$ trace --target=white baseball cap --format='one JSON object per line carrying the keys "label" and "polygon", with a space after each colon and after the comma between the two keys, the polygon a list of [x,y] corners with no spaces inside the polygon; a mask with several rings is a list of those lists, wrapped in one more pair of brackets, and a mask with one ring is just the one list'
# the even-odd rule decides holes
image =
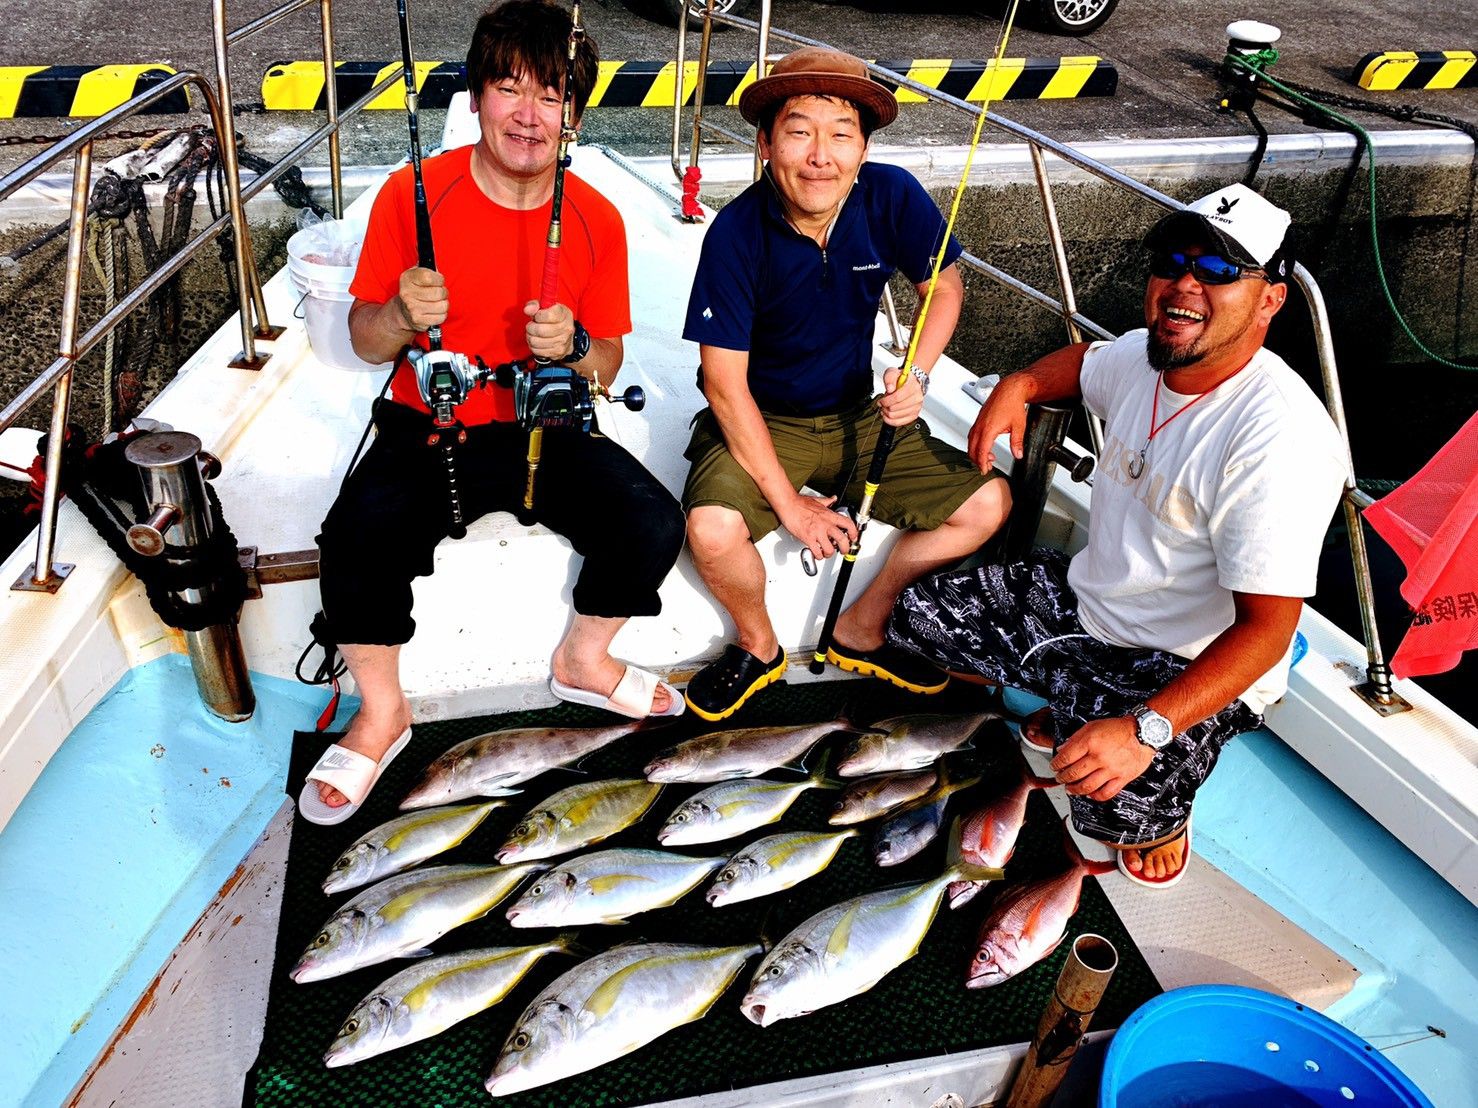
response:
{"label": "white baseball cap", "polygon": [[[1227,259],[1245,265],[1265,267],[1276,257],[1287,253],[1281,250],[1292,216],[1243,184],[1236,183],[1217,190],[1193,202],[1186,208],[1167,215],[1154,225],[1146,236],[1145,243],[1152,248],[1182,245],[1198,240],[1213,246]],[[1279,257],[1279,263],[1269,272],[1278,277],[1286,277],[1289,267],[1286,257]]]}

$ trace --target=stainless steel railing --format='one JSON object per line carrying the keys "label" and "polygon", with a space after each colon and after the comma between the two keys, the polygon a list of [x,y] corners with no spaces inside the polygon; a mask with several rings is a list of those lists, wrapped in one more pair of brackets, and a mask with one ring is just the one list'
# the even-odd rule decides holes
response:
{"label": "stainless steel railing", "polygon": [[[61,451],[69,413],[73,375],[77,363],[228,226],[232,230],[236,277],[236,296],[244,350],[232,365],[256,369],[266,360],[257,356],[256,342],[272,335],[250,244],[245,205],[289,169],[313,146],[328,137],[334,214],[342,216],[343,202],[338,140],[340,127],[401,78],[399,71],[383,79],[342,112],[338,111],[333,64],[332,0],[291,0],[234,32],[226,30],[225,0],[214,0],[212,10],[219,94],[206,78],[193,70],[179,73],[79,128],[66,138],[0,178],[0,202],[33,181],[55,163],[73,157],[72,195],[57,358],[0,411],[0,432],[6,429],[50,390],[53,400],[35,561],[11,588],[26,591],[56,592],[72,567],[54,561],[57,506],[60,496]],[[83,253],[93,143],[115,126],[186,86],[195,88],[203,99],[222,158],[228,197],[227,209],[149,275],[82,334],[78,336]],[[229,46],[314,3],[320,7],[328,120],[244,188],[240,183],[227,57]]]}
{"label": "stainless steel railing", "polygon": [[[1112,332],[1078,313],[1072,279],[1045,158],[1047,152],[1111,185],[1171,211],[1185,206],[1163,193],[1029,127],[987,111],[986,123],[1028,144],[1060,295],[1057,299],[966,252],[960,263],[996,282],[1009,291],[1060,316],[1070,343],[1081,341],[1085,332],[1100,338],[1113,338]],[[1359,511],[1371,502],[1355,485],[1352,466],[1343,501],[1367,658],[1367,682],[1355,689],[1378,713],[1393,714],[1409,707],[1394,690],[1377,631],[1373,600],[1374,593]],[[711,0],[706,0],[702,44],[695,86],[689,166],[697,167],[703,133],[751,147],[754,141],[703,118],[703,98],[711,24],[720,23],[753,32],[757,35],[756,78],[765,72],[770,38],[796,46],[829,46],[823,42],[770,27],[771,0],[763,0],[759,22],[714,12]],[[1327,407],[1349,452],[1349,440],[1327,310],[1316,281],[1304,266],[1294,265],[1294,282],[1306,299],[1314,323],[1317,351]],[[884,81],[976,119],[983,109],[870,62],[867,70]],[[676,83],[671,154],[674,173],[682,180],[679,146],[685,88],[686,20],[678,20]],[[1102,451],[1102,422],[1088,413],[1088,424],[1094,452]],[[905,345],[890,301],[884,305],[895,347]]]}

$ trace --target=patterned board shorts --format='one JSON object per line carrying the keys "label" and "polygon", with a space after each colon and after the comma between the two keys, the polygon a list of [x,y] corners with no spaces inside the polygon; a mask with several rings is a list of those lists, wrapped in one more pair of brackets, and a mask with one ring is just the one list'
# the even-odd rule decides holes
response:
{"label": "patterned board shorts", "polygon": [[[1187,667],[1187,660],[1166,651],[1119,647],[1091,637],[1078,620],[1077,599],[1067,580],[1068,558],[1056,550],[1037,549],[1021,562],[942,574],[919,582],[903,592],[888,628],[889,641],[922,654],[951,671],[977,674],[991,682],[1021,689],[1048,700],[1051,713],[1045,729],[1057,746],[1089,720],[1120,716],[1160,690]],[[1224,744],[1238,733],[1261,726],[1263,718],[1239,700],[1181,733],[1156,754],[1148,770],[1106,802],[1070,796],[1074,826],[1082,833],[1107,843],[1130,844],[1154,842],[1176,831],[1189,817],[1196,792],[1209,775]]]}

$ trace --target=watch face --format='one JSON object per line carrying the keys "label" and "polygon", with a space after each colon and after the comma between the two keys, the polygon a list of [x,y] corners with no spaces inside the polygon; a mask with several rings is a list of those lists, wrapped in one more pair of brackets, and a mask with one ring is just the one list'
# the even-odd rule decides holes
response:
{"label": "watch face", "polygon": [[1172,725],[1166,718],[1152,711],[1147,711],[1138,719],[1138,734],[1142,741],[1156,749],[1164,747],[1173,737]]}

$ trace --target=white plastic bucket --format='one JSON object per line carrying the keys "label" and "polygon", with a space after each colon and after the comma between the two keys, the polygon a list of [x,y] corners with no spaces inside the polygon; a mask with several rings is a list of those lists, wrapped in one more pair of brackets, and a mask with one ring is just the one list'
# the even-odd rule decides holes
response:
{"label": "white plastic bucket", "polygon": [[[296,233],[288,242],[288,271],[294,286],[305,295],[302,309],[309,341],[315,357],[326,366],[346,370],[361,370],[379,368],[358,358],[353,351],[348,328],[348,310],[354,298],[348,290],[354,276],[359,243],[357,235],[348,228],[334,227],[336,241],[331,251],[324,250],[325,226],[317,225]],[[326,253],[348,260],[348,264],[333,264],[324,258]]]}

